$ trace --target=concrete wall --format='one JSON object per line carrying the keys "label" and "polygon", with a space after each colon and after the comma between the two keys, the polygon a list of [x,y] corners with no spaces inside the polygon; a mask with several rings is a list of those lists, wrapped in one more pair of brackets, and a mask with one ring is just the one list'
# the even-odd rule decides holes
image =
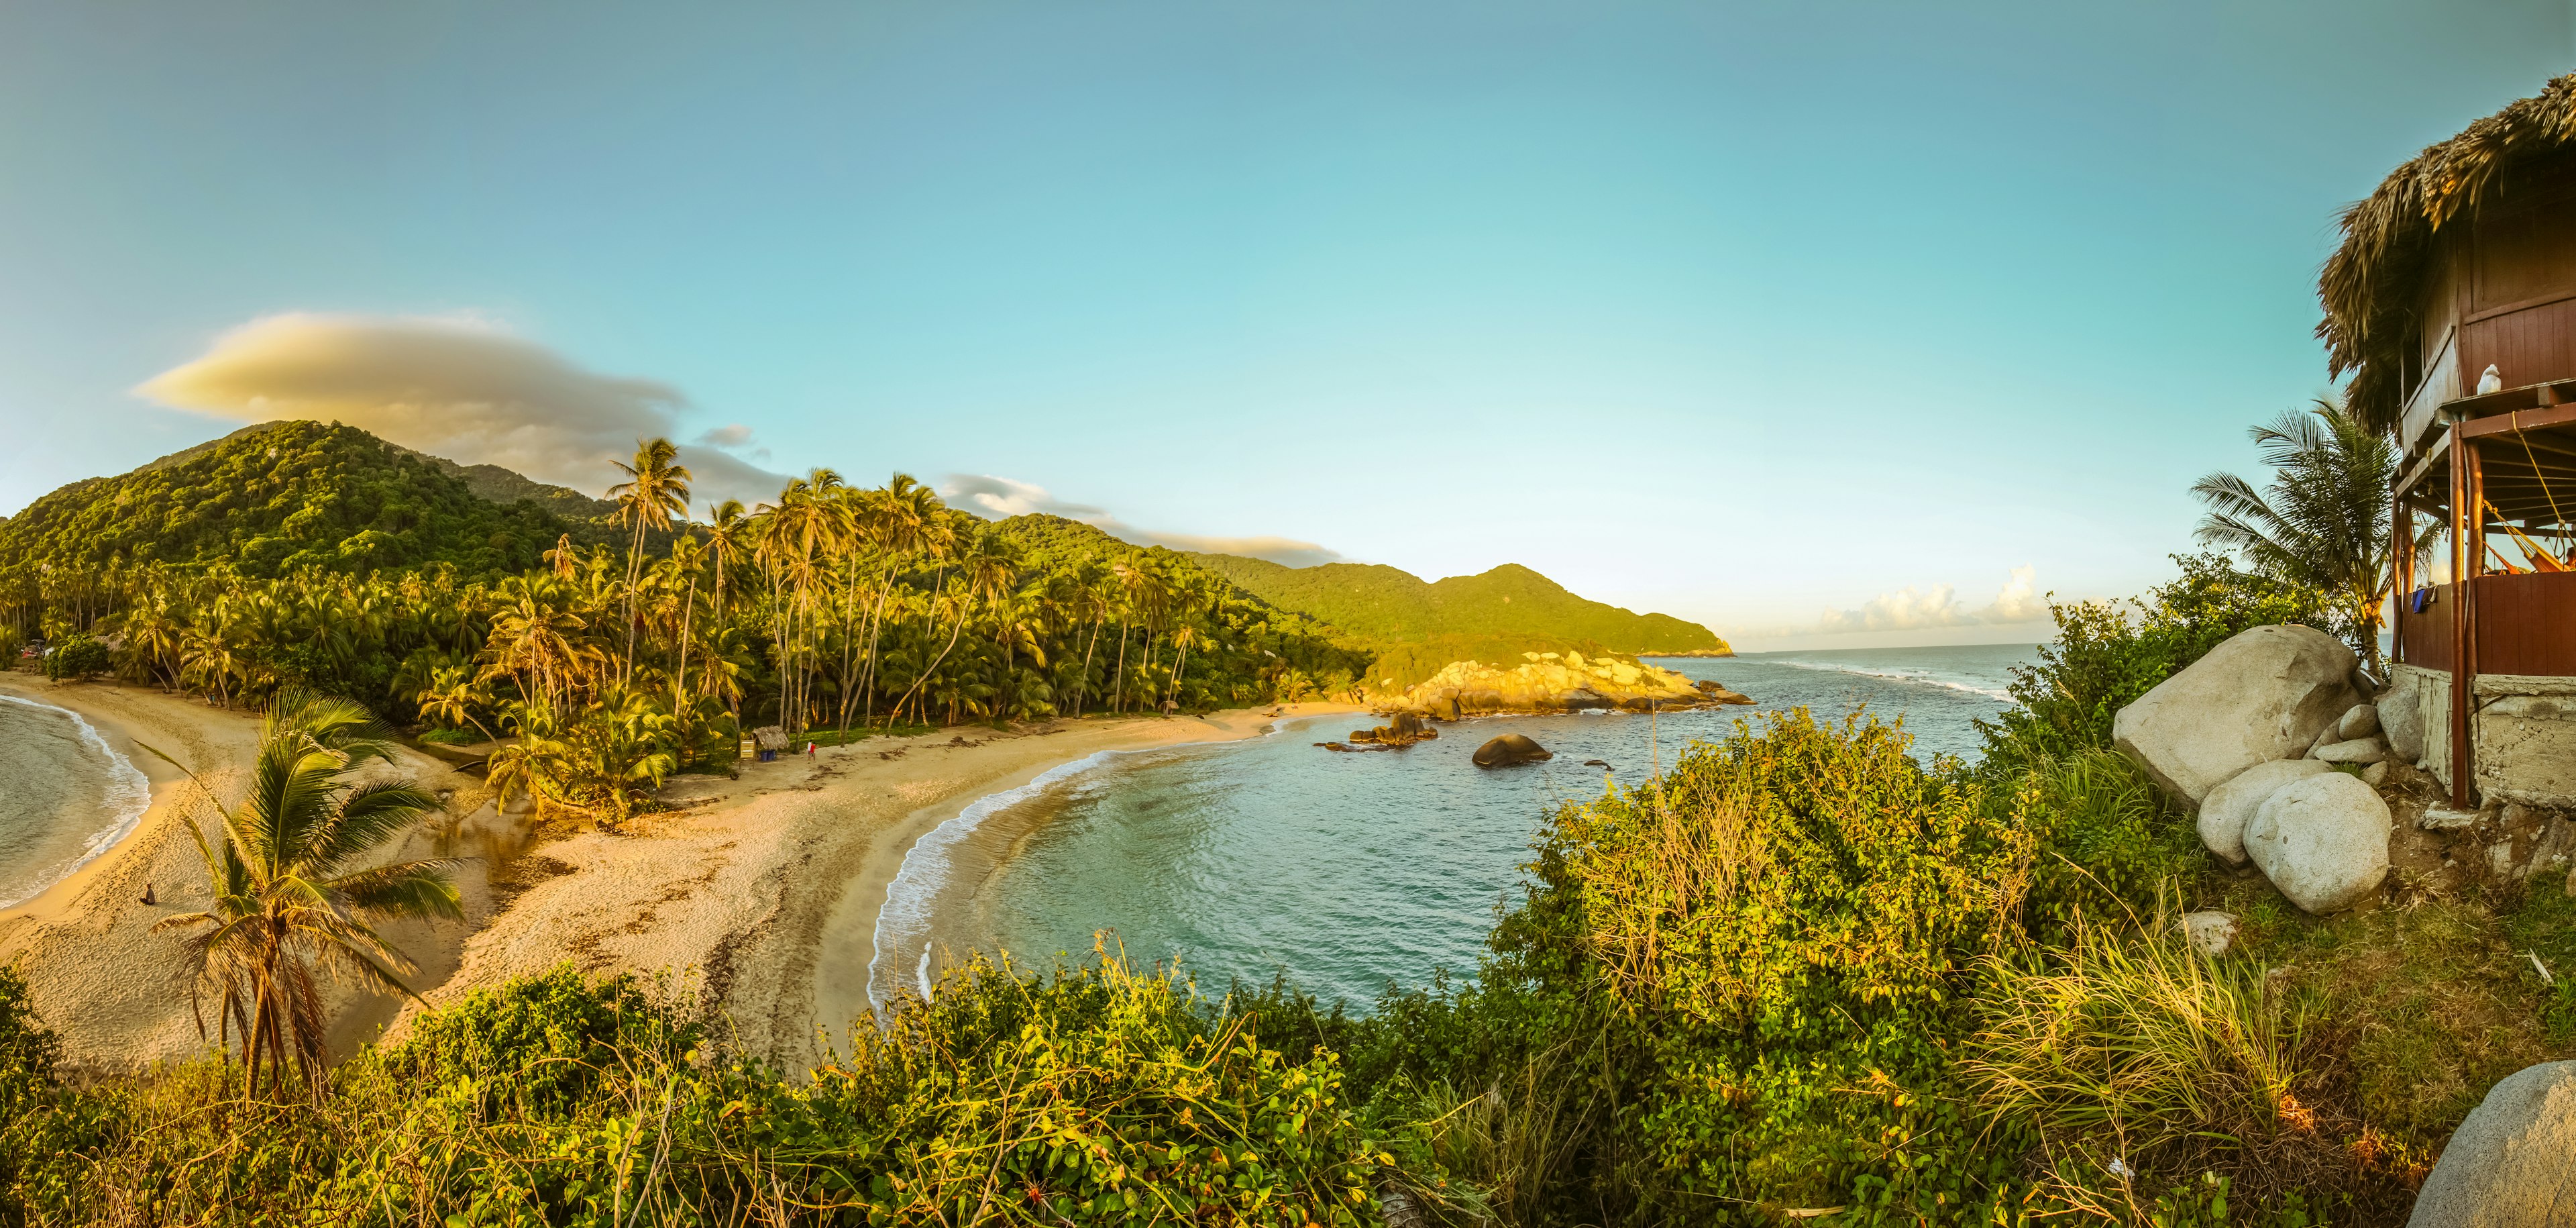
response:
{"label": "concrete wall", "polygon": [[[2481,674],[2474,682],[2473,781],[2483,800],[2553,808],[2576,808],[2576,678]],[[2424,720],[2425,755],[2421,765],[2447,788],[2451,785],[2450,680],[2448,673],[2397,664],[2392,670],[2413,674]]]}

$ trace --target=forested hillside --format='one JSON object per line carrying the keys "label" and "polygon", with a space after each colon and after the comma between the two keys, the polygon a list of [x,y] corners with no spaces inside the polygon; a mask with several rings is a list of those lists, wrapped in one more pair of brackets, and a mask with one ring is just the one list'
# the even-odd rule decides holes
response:
{"label": "forested hillside", "polygon": [[277,422],[180,452],[121,476],[87,479],[52,491],[0,525],[0,574],[44,563],[54,567],[229,562],[246,575],[268,577],[307,567],[350,573],[447,563],[471,575],[525,569],[574,524],[531,501],[498,503],[478,495],[457,467],[391,445],[357,428],[309,422]]}
{"label": "forested hillside", "polygon": [[1192,561],[1271,603],[1325,622],[1377,656],[1372,675],[1408,683],[1455,659],[1501,660],[1529,650],[1574,648],[1589,653],[1728,652],[1727,643],[1705,627],[1663,614],[1642,614],[1582,598],[1527,567],[1509,563],[1479,574],[1428,582],[1391,566],[1341,563],[1295,569],[1263,560],[1220,554],[1190,554]]}

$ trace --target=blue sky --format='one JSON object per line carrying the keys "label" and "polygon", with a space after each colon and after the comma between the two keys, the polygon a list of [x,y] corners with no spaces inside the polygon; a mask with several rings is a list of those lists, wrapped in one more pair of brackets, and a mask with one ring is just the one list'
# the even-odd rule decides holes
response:
{"label": "blue sky", "polygon": [[[685,441],[727,427],[735,473],[826,465],[871,482],[898,468],[1011,506],[1070,505],[1140,535],[1284,538],[1434,577],[1522,561],[1593,597],[1694,617],[1753,644],[1876,620],[1926,639],[2033,638],[2013,576],[2066,597],[2128,594],[2162,577],[2196,517],[2184,487],[2212,467],[2253,468],[2243,427],[2326,389],[2311,285],[2337,210],[2417,149],[2576,65],[2569,3],[1561,4],[0,5],[0,509],[218,434],[263,411],[217,403],[252,377],[151,381],[337,329],[471,332],[608,400],[509,403],[571,424],[518,461],[578,481],[576,450],[656,413]],[[418,431],[440,415],[375,418],[342,387],[349,418]]]}

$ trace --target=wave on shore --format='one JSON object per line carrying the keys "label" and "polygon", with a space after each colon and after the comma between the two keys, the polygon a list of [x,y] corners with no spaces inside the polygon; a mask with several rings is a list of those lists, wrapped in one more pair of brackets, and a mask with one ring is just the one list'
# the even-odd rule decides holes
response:
{"label": "wave on shore", "polygon": [[1795,659],[1765,655],[1763,663],[1817,671],[1852,674],[1901,682],[1931,685],[2012,703],[2012,696],[2003,688],[1936,674],[1929,670],[1853,663]]}
{"label": "wave on shore", "polygon": [[[1034,797],[1055,783],[1106,764],[1119,751],[1103,751],[1047,769],[1026,784],[980,797],[919,839],[905,855],[876,917],[873,954],[866,994],[870,1005],[882,1010],[891,989],[889,970],[899,957],[897,953],[906,940],[925,940],[929,930],[933,902],[947,881],[952,862],[950,851],[992,815]],[[925,999],[931,994],[927,945],[914,972],[917,993]]]}
{"label": "wave on shore", "polygon": [[[31,846],[59,845],[67,841],[44,839],[45,833],[67,822],[88,826],[80,817],[63,813],[68,808],[92,809],[103,816],[103,824],[89,830],[77,848],[60,857],[30,879],[13,884],[0,880],[0,909],[30,901],[101,855],[135,830],[151,804],[150,780],[76,711],[15,696],[0,695],[0,702],[68,718],[79,744],[104,768],[94,796],[79,796],[84,779],[77,768],[47,755],[44,739],[0,739],[0,778],[22,783],[11,789],[13,806],[0,806],[0,819],[25,825]],[[62,784],[61,792],[46,794],[24,784],[50,778]]]}

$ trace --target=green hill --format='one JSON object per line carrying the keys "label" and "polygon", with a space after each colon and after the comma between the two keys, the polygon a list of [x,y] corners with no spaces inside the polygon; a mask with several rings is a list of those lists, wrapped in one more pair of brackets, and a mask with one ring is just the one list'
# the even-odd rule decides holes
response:
{"label": "green hill", "polygon": [[[478,493],[472,470],[391,445],[356,427],[286,420],[258,425],[154,461],[122,476],[87,479],[55,490],[0,523],[0,572],[42,563],[96,566],[115,560],[189,565],[228,560],[250,574],[267,576],[304,565],[355,572],[446,563],[472,575],[531,567],[560,534],[606,538],[606,525],[562,517],[530,496],[499,503]],[[524,487],[558,491],[508,474]],[[516,489],[486,481],[491,490]]]}
{"label": "green hill", "polygon": [[1417,679],[1456,659],[1504,660],[1525,651],[1575,649],[1589,654],[1724,653],[1731,651],[1722,639],[1705,627],[1663,614],[1642,614],[1582,598],[1527,567],[1507,563],[1480,574],[1427,582],[1397,567],[1337,562],[1300,569],[1240,556],[1193,553],[1191,560],[1279,607],[1305,614],[1331,625],[1378,655],[1373,675],[1402,683]]}

